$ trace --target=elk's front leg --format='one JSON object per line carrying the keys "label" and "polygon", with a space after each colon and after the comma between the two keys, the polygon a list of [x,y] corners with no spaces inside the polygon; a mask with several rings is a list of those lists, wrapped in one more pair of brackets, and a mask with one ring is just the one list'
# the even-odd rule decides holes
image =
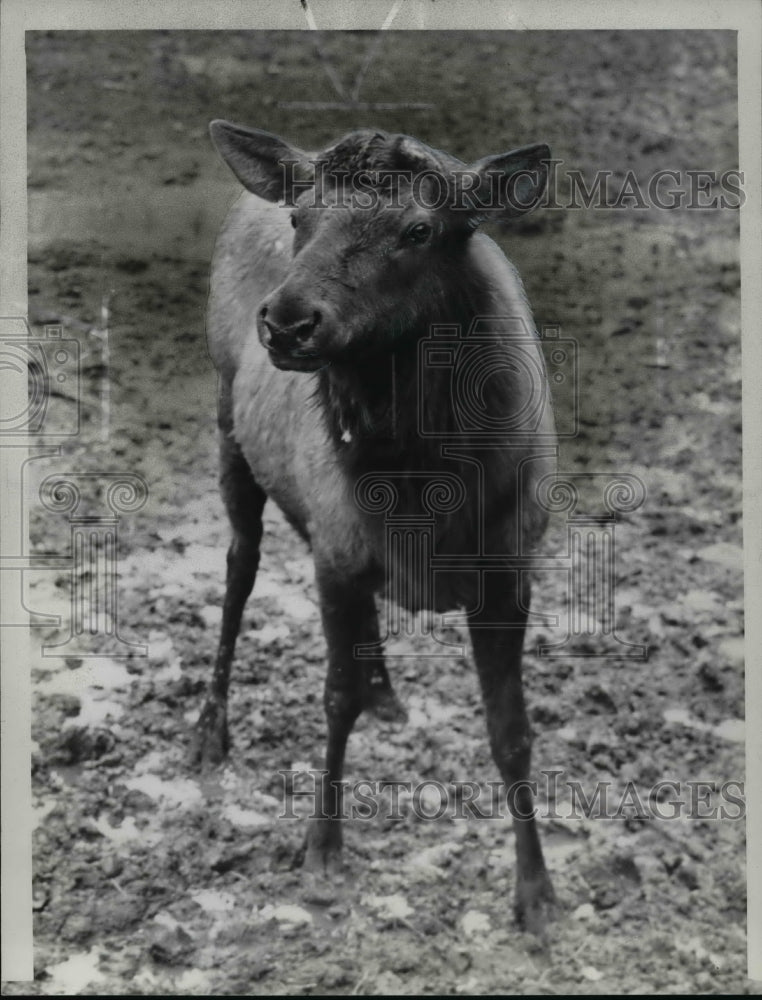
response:
{"label": "elk's front leg", "polygon": [[191,746],[191,760],[196,766],[217,765],[226,757],[229,749],[229,739],[227,719],[227,699],[231,668],[243,611],[254,584],[259,561],[263,510],[266,499],[265,493],[255,482],[244,458],[229,432],[229,424],[226,420],[223,395],[220,416],[220,487],[234,534],[227,554],[227,573],[220,639],[213,673]]}
{"label": "elk's front leg", "polygon": [[506,586],[506,576],[486,573],[486,604],[478,619],[472,619],[470,629],[486,712],[488,732],[492,753],[506,788],[508,805],[513,817],[516,841],[517,872],[514,908],[517,921],[530,932],[542,935],[546,921],[552,917],[554,894],[545,864],[534,815],[534,802],[529,786],[532,738],[523,695],[521,661],[526,620],[529,607],[530,593],[528,580],[517,585],[512,573],[513,585]]}
{"label": "elk's front leg", "polygon": [[342,841],[342,790],[341,785],[347,740],[357,718],[363,709],[369,706],[369,688],[371,673],[379,678],[378,685],[386,689],[388,680],[382,659],[364,660],[355,656],[355,647],[360,644],[378,643],[378,623],[373,593],[363,582],[354,580],[339,583],[328,574],[322,574],[318,568],[317,579],[324,632],[327,644],[328,664],[324,696],[324,702],[327,724],[327,741],[324,778],[317,788],[315,815],[308,828],[305,866],[314,870],[327,870],[339,866]]}

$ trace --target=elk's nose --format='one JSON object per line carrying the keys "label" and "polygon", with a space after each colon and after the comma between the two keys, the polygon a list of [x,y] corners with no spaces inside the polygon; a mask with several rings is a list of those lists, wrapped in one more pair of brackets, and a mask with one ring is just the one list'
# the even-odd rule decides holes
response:
{"label": "elk's nose", "polygon": [[321,320],[321,313],[314,309],[309,315],[294,319],[289,316],[290,322],[285,322],[277,313],[264,305],[260,311],[260,317],[264,333],[263,340],[266,347],[283,352],[289,352],[297,348],[303,347],[311,338],[320,324]]}

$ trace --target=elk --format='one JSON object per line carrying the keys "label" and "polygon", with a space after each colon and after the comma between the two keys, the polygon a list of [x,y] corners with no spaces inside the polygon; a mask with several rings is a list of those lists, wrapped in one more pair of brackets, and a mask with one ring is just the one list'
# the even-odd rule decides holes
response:
{"label": "elk", "polygon": [[[217,764],[228,754],[227,693],[239,622],[257,573],[264,504],[269,496],[311,547],[327,654],[324,702],[327,724],[325,775],[306,837],[305,866],[329,874],[339,862],[342,837],[340,800],[345,748],[354,723],[364,709],[389,719],[404,714],[387,674],[375,598],[386,588],[408,611],[461,609],[467,622],[483,697],[491,751],[507,791],[516,837],[515,914],[520,925],[539,934],[553,911],[554,894],[545,866],[529,788],[531,737],[522,688],[522,649],[530,599],[527,565],[510,559],[531,551],[545,528],[546,514],[537,498],[537,483],[553,471],[554,427],[541,349],[520,277],[494,241],[478,231],[481,222],[518,216],[538,203],[546,184],[549,149],[542,143],[483,158],[470,165],[411,137],[369,129],[355,130],[319,154],[309,154],[266,132],[216,120],[209,127],[214,145],[245,188],[223,224],[213,256],[207,322],[208,345],[219,376],[220,487],[232,526],[220,642],[211,682],[194,736],[193,755],[198,766]],[[450,499],[435,508],[433,546],[448,567],[430,587],[416,560],[398,559],[387,544],[385,511],[358,499],[370,480],[385,488],[395,516],[418,513],[445,484]],[[458,344],[443,341],[437,364],[423,364],[420,346],[437,329],[461,331]],[[462,392],[484,417],[481,423],[464,415]],[[477,320],[487,335],[467,339]],[[461,377],[464,363],[476,381]]]}

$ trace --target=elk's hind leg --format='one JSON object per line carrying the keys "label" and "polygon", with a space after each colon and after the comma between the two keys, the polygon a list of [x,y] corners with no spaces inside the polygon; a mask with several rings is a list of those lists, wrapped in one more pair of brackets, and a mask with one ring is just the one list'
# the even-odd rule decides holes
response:
{"label": "elk's hind leg", "polygon": [[375,646],[377,651],[370,649],[361,660],[363,672],[363,710],[386,722],[407,722],[408,713],[396,695],[386,668],[381,640],[379,636],[377,613],[372,614],[368,613],[366,626],[368,638],[363,641],[368,647]]}
{"label": "elk's hind leg", "polygon": [[516,884],[514,910],[518,923],[532,933],[543,936],[546,921],[553,917],[555,898],[544,860],[534,815],[535,807],[529,784],[531,751],[531,732],[524,702],[521,666],[523,640],[530,596],[528,581],[522,580],[520,588],[513,583],[505,587],[497,574],[486,574],[485,587],[486,592],[485,623],[481,628],[475,620],[469,626],[485,705],[489,738],[493,757],[498,767],[506,789],[508,805],[512,814],[516,841]]}
{"label": "elk's hind leg", "polygon": [[192,762],[198,766],[218,764],[226,757],[230,746],[227,718],[227,699],[231,667],[244,607],[253,587],[259,562],[262,533],[262,516],[266,495],[254,480],[249,466],[232,436],[221,402],[220,425],[220,488],[232,528],[232,537],[227,556],[226,590],[223,607],[221,634],[213,673],[192,744]]}

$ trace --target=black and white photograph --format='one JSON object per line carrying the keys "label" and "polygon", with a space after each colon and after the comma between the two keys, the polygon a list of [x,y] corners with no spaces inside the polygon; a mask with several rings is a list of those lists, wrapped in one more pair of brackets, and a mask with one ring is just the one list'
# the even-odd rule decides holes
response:
{"label": "black and white photograph", "polygon": [[742,0],[680,20],[665,9],[639,21],[627,5],[569,4],[462,4],[431,0],[186,4],[109,11],[101,2],[38,6],[11,0],[3,11],[3,280],[0,293],[2,536],[4,995],[469,995],[762,994],[750,942],[759,907],[746,845],[761,725],[746,661],[760,553],[753,362],[759,362],[759,231],[758,123],[749,141],[742,95],[748,72],[759,117],[759,53],[749,61],[743,17],[759,35],[760,7]]}

